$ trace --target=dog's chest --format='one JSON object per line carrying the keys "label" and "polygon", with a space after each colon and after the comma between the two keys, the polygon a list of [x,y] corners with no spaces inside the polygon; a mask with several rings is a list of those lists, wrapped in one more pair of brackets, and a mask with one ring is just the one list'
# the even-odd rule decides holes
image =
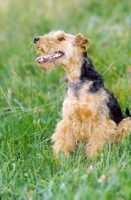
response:
{"label": "dog's chest", "polygon": [[99,115],[97,114],[101,112],[101,109],[106,109],[106,102],[108,99],[108,97],[105,91],[103,90],[100,91],[94,94],[90,92],[89,91],[90,86],[92,83],[90,82],[85,84],[76,86],[77,87],[69,87],[67,93],[65,100],[63,104],[63,115],[66,116],[71,119],[75,117],[76,118],[80,119],[82,121],[90,117],[95,117]]}

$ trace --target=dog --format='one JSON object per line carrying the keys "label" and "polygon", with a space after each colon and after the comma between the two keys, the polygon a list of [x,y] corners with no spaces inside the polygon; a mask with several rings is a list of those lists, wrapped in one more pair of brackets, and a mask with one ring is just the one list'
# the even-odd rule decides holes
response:
{"label": "dog", "polygon": [[36,50],[42,55],[36,59],[36,61],[41,69],[45,71],[51,71],[55,65],[62,65],[65,70],[67,74],[68,80],[68,87],[63,105],[62,112],[62,120],[56,125],[55,133],[52,135],[53,147],[54,152],[57,156],[60,151],[64,152],[67,157],[71,151],[75,150],[80,141],[84,142],[85,153],[87,157],[91,157],[97,155],[98,151],[102,149],[105,143],[111,142],[115,142],[120,139],[127,135],[131,129],[131,118],[130,111],[127,109],[125,114],[122,113],[120,106],[114,96],[113,92],[109,91],[105,86],[103,76],[97,72],[87,54],[87,49],[89,45],[90,41],[88,38],[86,38],[80,33],[75,36],[61,31],[54,31],[47,34],[34,38],[34,43]]}

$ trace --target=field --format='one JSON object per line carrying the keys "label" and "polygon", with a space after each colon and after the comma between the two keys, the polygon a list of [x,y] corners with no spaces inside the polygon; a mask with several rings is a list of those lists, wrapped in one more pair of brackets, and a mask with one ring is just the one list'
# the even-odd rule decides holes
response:
{"label": "field", "polygon": [[121,1],[95,0],[67,1],[63,0],[59,1],[29,0],[24,1],[10,0],[1,0],[0,3],[0,200],[7,200],[86,200],[131,200],[131,137],[130,135],[118,144],[106,145],[103,150],[95,160],[84,157],[83,146],[81,143],[78,150],[71,155],[66,159],[62,153],[58,161],[54,158],[52,150],[52,144],[50,138],[55,128],[56,124],[61,118],[61,108],[65,93],[67,83],[64,82],[65,73],[61,66],[57,66],[51,73],[44,73],[37,65],[35,61],[37,56],[33,44],[33,39],[35,36],[42,35],[50,31],[59,29],[72,34],[76,34],[80,32],[91,40],[90,48],[88,50],[88,54],[99,72],[104,76],[106,86],[114,92],[124,112],[127,106],[131,111],[131,4],[129,0]]}

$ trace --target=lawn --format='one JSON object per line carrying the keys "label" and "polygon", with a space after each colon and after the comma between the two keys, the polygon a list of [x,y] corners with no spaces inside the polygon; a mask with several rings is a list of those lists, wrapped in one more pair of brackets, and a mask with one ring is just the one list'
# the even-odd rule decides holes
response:
{"label": "lawn", "polygon": [[83,147],[81,143],[79,149],[66,159],[62,153],[58,161],[54,158],[52,150],[52,144],[50,138],[55,128],[56,124],[61,118],[61,109],[67,85],[64,81],[65,73],[61,66],[57,66],[51,73],[45,73],[39,69],[35,61],[37,56],[33,44],[33,39],[35,36],[42,35],[50,31],[59,29],[72,34],[77,34],[80,32],[91,40],[91,42],[88,54],[99,72],[104,76],[106,86],[114,92],[124,112],[127,106],[131,111],[131,4],[129,0],[121,1],[95,0],[67,1],[63,0],[59,1],[29,0],[24,1],[10,0],[1,0],[0,3],[0,199],[5,200],[92,200],[131,200],[131,137],[130,135],[118,144],[106,145],[103,150],[96,159],[89,159],[84,156]]}

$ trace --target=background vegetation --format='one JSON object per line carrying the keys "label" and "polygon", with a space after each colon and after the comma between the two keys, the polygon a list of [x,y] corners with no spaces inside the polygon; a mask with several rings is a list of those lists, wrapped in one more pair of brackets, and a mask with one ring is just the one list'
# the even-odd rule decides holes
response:
{"label": "background vegetation", "polygon": [[[88,54],[99,72],[103,74],[106,86],[114,92],[124,111],[127,106],[131,109],[131,9],[131,5],[128,0],[122,1],[95,0],[67,1],[50,0],[46,1],[42,0],[28,0],[24,1],[10,0],[1,0],[0,3],[0,199],[5,200],[11,199],[58,200],[80,200],[90,199],[111,200],[122,200],[131,199],[131,137],[129,136],[116,145],[106,145],[102,153],[94,160],[89,159],[84,157],[83,148],[82,143],[78,150],[66,160],[62,154],[59,160],[55,160],[52,151],[50,138],[57,122],[61,117],[61,107],[65,92],[66,84],[64,80],[65,73],[61,66],[56,67],[51,73],[45,73],[40,70],[34,60],[37,56],[33,46],[33,38],[38,35],[42,35],[50,31],[60,29],[72,34],[82,33],[86,36],[91,39],[91,43]],[[106,71],[113,62],[115,63],[110,70]]]}

